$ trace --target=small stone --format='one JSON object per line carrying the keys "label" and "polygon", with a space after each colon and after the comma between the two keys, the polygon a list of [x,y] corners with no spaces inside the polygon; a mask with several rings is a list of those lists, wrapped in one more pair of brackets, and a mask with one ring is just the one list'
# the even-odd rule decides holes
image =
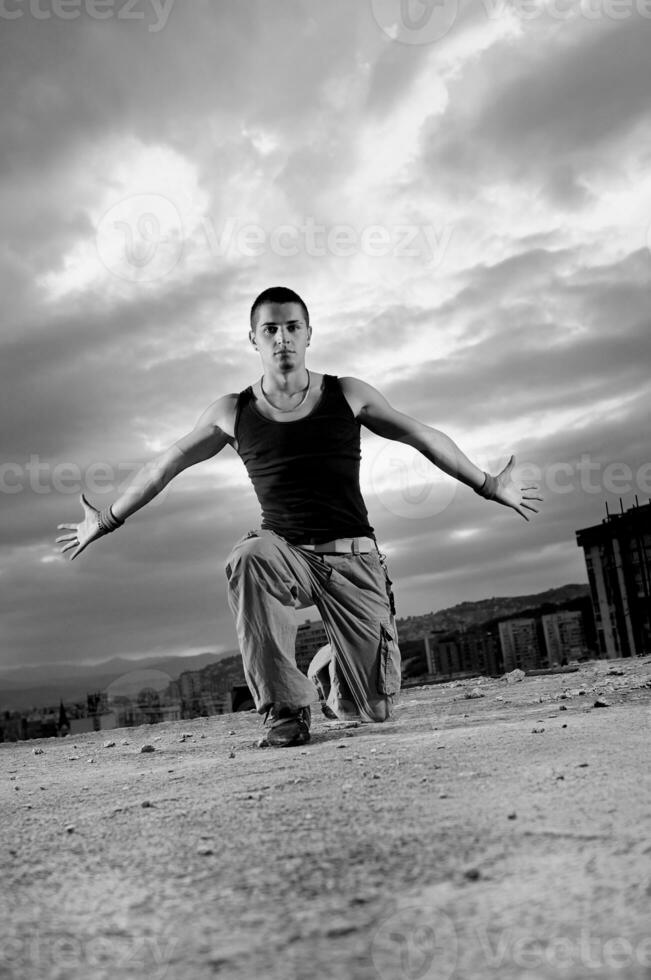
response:
{"label": "small stone", "polygon": [[557,781],[564,780],[564,775],[560,774],[561,775],[557,775],[556,778]]}
{"label": "small stone", "polygon": [[505,674],[504,676],[506,680],[509,685],[523,681],[525,678],[525,672],[517,668],[512,671]]}
{"label": "small stone", "polygon": [[478,688],[474,688],[469,691],[465,691],[464,698],[467,699],[474,699],[481,698],[485,696],[483,692]]}
{"label": "small stone", "polygon": [[611,706],[610,703],[602,699],[596,699],[593,706],[595,708],[606,708]]}
{"label": "small stone", "polygon": [[532,733],[544,733],[545,729],[543,728],[534,728],[530,731],[532,731]]}
{"label": "small stone", "polygon": [[235,730],[228,730],[227,734],[230,735],[234,735],[236,734]]}
{"label": "small stone", "polygon": [[123,739],[120,744],[125,745],[130,745],[129,740],[125,739]]}
{"label": "small stone", "polygon": [[584,768],[589,766],[589,763],[585,762],[577,764],[577,768]]}
{"label": "small stone", "polygon": [[40,755],[44,754],[44,750],[42,748],[38,747],[32,750],[34,755]]}
{"label": "small stone", "polygon": [[515,811],[508,814],[507,817],[508,820],[513,820],[517,819],[517,814]]}
{"label": "small stone", "polygon": [[75,826],[73,825],[67,825],[65,829],[68,834],[71,834],[75,832]]}
{"label": "small stone", "polygon": [[439,795],[439,799],[446,799],[448,798],[448,794],[445,792],[440,792]]}
{"label": "small stone", "polygon": [[210,856],[214,854],[213,848],[208,845],[200,845],[197,849],[197,854],[200,856]]}
{"label": "small stone", "polygon": [[372,777],[373,779],[377,780],[381,778],[380,774],[374,773]]}
{"label": "small stone", "polygon": [[92,757],[90,757],[86,760],[88,764],[94,764],[95,762],[94,758]]}
{"label": "small stone", "polygon": [[564,723],[562,726],[563,729],[566,729],[568,727],[567,724]]}
{"label": "small stone", "polygon": [[141,807],[144,808],[150,808],[154,805],[149,800],[145,800],[141,802]]}
{"label": "small stone", "polygon": [[468,880],[474,881],[478,880],[481,876],[480,870],[478,868],[472,867],[464,870],[464,877]]}
{"label": "small stone", "polygon": [[105,742],[104,743],[103,747],[106,749],[110,748],[115,747],[116,744],[115,741],[110,740]]}
{"label": "small stone", "polygon": [[68,761],[75,761],[79,759],[79,756],[77,755],[72,755],[68,757]]}
{"label": "small stone", "polygon": [[236,757],[236,754],[233,748],[231,748],[228,757],[231,758],[231,759]]}
{"label": "small stone", "polygon": [[141,747],[140,752],[143,753],[150,753],[155,751],[155,747],[150,744],[146,744]]}
{"label": "small stone", "polygon": [[566,705],[563,705],[559,706],[559,711],[566,711],[568,710]]}

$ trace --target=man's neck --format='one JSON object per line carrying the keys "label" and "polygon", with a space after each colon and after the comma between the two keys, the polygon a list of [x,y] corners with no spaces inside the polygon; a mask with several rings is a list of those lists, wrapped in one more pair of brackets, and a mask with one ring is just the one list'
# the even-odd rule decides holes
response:
{"label": "man's neck", "polygon": [[294,367],[287,371],[266,369],[263,374],[262,381],[265,390],[268,394],[275,392],[285,394],[289,394],[301,391],[306,388],[309,382],[309,374],[304,364],[303,365]]}

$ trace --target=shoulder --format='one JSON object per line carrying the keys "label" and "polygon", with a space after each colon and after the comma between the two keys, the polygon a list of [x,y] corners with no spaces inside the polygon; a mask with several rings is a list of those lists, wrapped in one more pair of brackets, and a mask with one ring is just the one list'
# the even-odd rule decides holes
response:
{"label": "shoulder", "polygon": [[378,390],[368,383],[358,378],[349,376],[338,378],[343,393],[351,408],[355,416],[359,417],[369,406],[381,401],[385,400]]}
{"label": "shoulder", "polygon": [[229,393],[218,398],[208,406],[202,414],[196,427],[212,427],[220,429],[226,435],[232,439],[234,435],[235,420],[239,393]]}

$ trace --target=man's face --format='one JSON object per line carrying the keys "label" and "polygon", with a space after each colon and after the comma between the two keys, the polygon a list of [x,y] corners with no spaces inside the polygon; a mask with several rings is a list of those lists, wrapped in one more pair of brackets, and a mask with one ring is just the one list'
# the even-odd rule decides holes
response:
{"label": "man's face", "polygon": [[300,304],[294,302],[284,303],[266,302],[259,307],[255,315],[255,330],[251,330],[249,336],[254,347],[260,352],[264,366],[273,370],[288,371],[303,366],[306,348],[311,336],[311,327],[306,325],[304,313]]}

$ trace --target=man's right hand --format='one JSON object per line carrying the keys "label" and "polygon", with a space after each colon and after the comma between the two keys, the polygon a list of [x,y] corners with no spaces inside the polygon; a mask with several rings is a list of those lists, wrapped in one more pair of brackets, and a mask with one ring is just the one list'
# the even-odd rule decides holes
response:
{"label": "man's right hand", "polygon": [[70,556],[71,561],[78,555],[94,540],[104,535],[104,531],[99,527],[99,510],[90,504],[82,492],[80,499],[84,512],[84,519],[78,524],[59,524],[57,529],[64,529],[68,532],[56,538],[57,543],[61,542],[60,552],[62,554],[74,548],[74,552]]}

